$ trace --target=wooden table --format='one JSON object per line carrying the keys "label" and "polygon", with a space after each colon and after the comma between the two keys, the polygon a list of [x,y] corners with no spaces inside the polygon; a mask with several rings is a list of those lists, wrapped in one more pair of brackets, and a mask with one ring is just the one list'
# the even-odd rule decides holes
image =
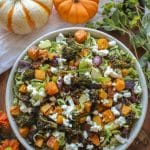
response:
{"label": "wooden table", "polygon": [[[129,148],[129,150],[150,150],[150,104],[149,104],[146,118],[142,129],[138,136]],[[4,110],[5,112],[5,93],[6,85],[10,70],[8,71],[7,71],[1,75],[0,76],[0,110]],[[118,34],[114,33],[113,34],[113,35],[123,42],[127,45],[128,45],[129,48],[132,49],[128,41],[128,38],[126,37],[120,37]],[[139,53],[139,56],[143,55]]]}

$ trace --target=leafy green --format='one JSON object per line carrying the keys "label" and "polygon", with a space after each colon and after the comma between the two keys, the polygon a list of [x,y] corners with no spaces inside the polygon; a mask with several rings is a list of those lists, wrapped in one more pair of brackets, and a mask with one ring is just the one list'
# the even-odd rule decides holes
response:
{"label": "leafy green", "polygon": [[51,47],[51,42],[48,40],[44,40],[46,41],[40,41],[39,48],[43,49]]}
{"label": "leafy green", "polygon": [[141,104],[131,104],[131,106],[130,106],[132,110],[132,111],[135,115],[135,118],[139,118],[141,115],[141,109],[142,111],[141,107],[142,108]]}

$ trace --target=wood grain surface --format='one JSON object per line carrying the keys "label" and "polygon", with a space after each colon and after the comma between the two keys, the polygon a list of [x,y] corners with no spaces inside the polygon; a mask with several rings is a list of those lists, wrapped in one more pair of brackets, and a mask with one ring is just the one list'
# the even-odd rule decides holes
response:
{"label": "wood grain surface", "polygon": [[[129,150],[150,150],[150,103],[148,106],[148,109],[145,121],[141,131],[138,136],[132,144],[128,149]],[[1,75],[0,76],[0,110],[4,110],[5,112],[5,93],[7,81],[10,71],[9,69],[8,71],[7,71]],[[130,44],[129,43],[128,38],[123,36],[124,37],[122,37],[116,33],[112,33],[112,34],[124,43],[132,50],[132,48]],[[139,53],[139,58],[142,54],[142,51],[140,52]]]}

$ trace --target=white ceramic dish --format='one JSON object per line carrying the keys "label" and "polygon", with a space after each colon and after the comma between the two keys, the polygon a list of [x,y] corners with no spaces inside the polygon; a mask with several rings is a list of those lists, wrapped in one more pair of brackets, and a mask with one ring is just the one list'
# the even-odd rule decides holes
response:
{"label": "white ceramic dish", "polygon": [[[24,56],[28,49],[30,47],[37,44],[42,40],[47,39],[53,39],[60,33],[66,34],[70,32],[73,32],[79,29],[83,29],[91,33],[93,36],[98,38],[98,37],[102,36],[107,38],[110,40],[115,40],[120,47],[131,54],[132,57],[136,59],[129,49],[123,44],[119,41],[113,37],[103,32],[91,29],[84,28],[80,27],[75,27],[71,28],[66,28],[51,32],[43,36],[36,40],[26,48],[18,58],[12,69],[8,80],[6,92],[6,107],[7,113],[10,123],[11,126],[14,133],[23,146],[28,150],[34,150],[34,148],[29,145],[24,138],[22,138],[18,131],[14,118],[11,116],[10,111],[11,104],[13,101],[13,95],[12,88],[14,73],[18,64],[19,60]],[[148,100],[148,94],[147,87],[144,75],[138,61],[136,61],[136,68],[138,72],[141,84],[143,91],[143,95],[141,101],[143,107],[142,110],[142,114],[140,118],[136,123],[131,132],[129,137],[128,142],[115,148],[115,150],[126,150],[136,137],[140,130],[143,124],[147,110]]]}

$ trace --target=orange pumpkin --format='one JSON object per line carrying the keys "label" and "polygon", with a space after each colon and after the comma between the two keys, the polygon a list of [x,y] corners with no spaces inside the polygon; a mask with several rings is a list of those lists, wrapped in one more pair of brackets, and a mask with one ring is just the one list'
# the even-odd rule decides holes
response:
{"label": "orange pumpkin", "polygon": [[79,23],[83,23],[87,22],[90,19],[97,13],[99,0],[64,0],[66,1],[62,0],[54,0],[54,4],[58,13],[62,19],[70,23],[76,24]]}

